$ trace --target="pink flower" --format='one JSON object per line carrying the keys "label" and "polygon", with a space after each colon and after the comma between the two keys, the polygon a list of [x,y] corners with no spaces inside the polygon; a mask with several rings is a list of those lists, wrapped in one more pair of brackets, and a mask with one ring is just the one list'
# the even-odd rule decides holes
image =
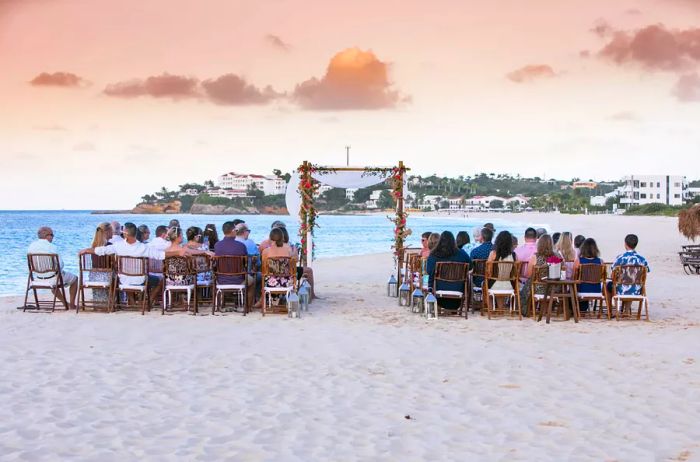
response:
{"label": "pink flower", "polygon": [[549,264],[559,264],[563,262],[563,260],[557,256],[555,255],[548,257],[546,261]]}

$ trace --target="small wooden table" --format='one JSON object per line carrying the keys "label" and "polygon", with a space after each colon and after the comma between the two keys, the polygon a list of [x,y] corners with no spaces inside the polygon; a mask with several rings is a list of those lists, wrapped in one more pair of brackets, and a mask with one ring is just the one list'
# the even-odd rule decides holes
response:
{"label": "small wooden table", "polygon": [[571,302],[572,311],[575,322],[578,323],[580,315],[577,291],[577,284],[575,280],[552,279],[541,279],[545,286],[545,292],[543,300],[543,306],[538,317],[538,323],[542,318],[546,306],[546,323],[549,324],[550,322],[552,307],[554,299],[559,297],[562,301],[565,316],[565,320],[569,320],[568,313],[568,302]]}

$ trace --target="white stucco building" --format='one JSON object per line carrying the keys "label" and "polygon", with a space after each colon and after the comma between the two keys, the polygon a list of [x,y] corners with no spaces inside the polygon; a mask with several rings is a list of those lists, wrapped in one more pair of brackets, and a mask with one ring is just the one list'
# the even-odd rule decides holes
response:
{"label": "white stucco building", "polygon": [[230,172],[219,176],[217,186],[222,189],[246,190],[254,185],[256,189],[263,191],[265,195],[276,195],[285,194],[286,190],[286,183],[283,178],[272,175],[240,174],[234,172]]}
{"label": "white stucco building", "polygon": [[630,175],[621,180],[625,183],[620,189],[620,204],[624,207],[656,203],[660,203],[675,206],[683,205],[685,199],[687,195],[688,182],[684,176],[659,175]]}

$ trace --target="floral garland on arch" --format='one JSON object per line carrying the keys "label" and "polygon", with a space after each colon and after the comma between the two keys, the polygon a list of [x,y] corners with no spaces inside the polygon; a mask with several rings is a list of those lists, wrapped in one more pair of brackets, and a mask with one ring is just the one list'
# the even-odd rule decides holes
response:
{"label": "floral garland on arch", "polygon": [[[394,225],[394,245],[393,245],[395,261],[397,259],[399,251],[404,248],[404,242],[412,233],[411,229],[407,227],[407,221],[408,213],[402,210],[397,207],[395,217],[387,217]],[[405,167],[396,167],[391,170],[389,181],[392,191],[391,193],[394,200],[397,203],[404,200],[403,185],[404,176],[407,170]]]}

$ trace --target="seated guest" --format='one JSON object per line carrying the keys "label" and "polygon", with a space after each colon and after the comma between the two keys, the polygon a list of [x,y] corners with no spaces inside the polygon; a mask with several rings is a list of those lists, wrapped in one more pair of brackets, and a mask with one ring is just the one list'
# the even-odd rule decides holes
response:
{"label": "seated guest", "polygon": [[[470,260],[487,260],[493,248],[492,240],[493,238],[493,231],[488,228],[482,228],[481,233],[481,244],[472,250],[470,256]],[[477,276],[473,278],[473,283],[475,287],[481,287],[483,281],[482,277]]]}
{"label": "seated guest", "polygon": [[[527,316],[529,308],[529,304],[531,292],[532,279],[534,272],[536,266],[540,266],[547,265],[547,259],[556,255],[554,249],[552,238],[549,234],[543,234],[537,241],[537,247],[536,251],[531,257],[528,263],[527,276],[527,281],[522,287],[520,292],[521,296],[521,306],[523,311],[523,315]],[[536,288],[536,294],[540,295],[544,295],[545,287],[538,285]]]}
{"label": "seated guest", "polygon": [[[92,243],[91,248],[112,245],[109,241],[112,235],[111,230],[111,224],[107,222],[103,222],[98,225],[95,232]],[[100,271],[90,271],[89,276],[89,282],[111,282],[111,273]],[[93,300],[103,303],[107,302],[109,298],[109,294],[108,289],[98,288],[92,288],[92,296]],[[99,264],[96,256],[92,256],[93,269]]]}
{"label": "seated guest", "polygon": [[489,222],[489,223],[484,224],[483,228],[487,228],[491,230],[493,233],[494,235],[496,230],[494,224]]}
{"label": "seated guest", "polygon": [[250,230],[244,221],[235,226],[236,241],[243,243],[246,247],[247,251],[249,257],[259,257],[260,255],[259,249],[255,242],[249,238],[250,236]]}
{"label": "seated guest", "polygon": [[431,233],[429,237],[428,238],[428,247],[431,252],[437,245],[440,239],[441,234],[437,233]]}
{"label": "seated guest", "polygon": [[[272,241],[269,239],[264,239],[259,245],[259,251],[261,255],[265,248],[272,246]],[[286,229],[286,226],[284,222],[275,219],[271,225],[271,230],[277,228],[282,228]],[[237,221],[236,225],[243,222],[243,220],[234,220],[234,224]]]}
{"label": "seated guest", "polygon": [[123,241],[122,232],[122,228],[120,223],[116,221],[112,221],[114,222],[111,222],[111,227],[113,235],[109,242],[113,244]]}
{"label": "seated guest", "polygon": [[[626,252],[618,256],[612,266],[613,270],[618,267],[628,265],[638,265],[646,267],[648,273],[651,271],[647,260],[635,251],[639,241],[638,236],[630,234],[625,237],[624,244]],[[641,287],[638,285],[618,285],[615,290],[618,295],[640,295]],[[630,302],[625,302],[626,306]]]}
{"label": "seated guest", "polygon": [[150,230],[148,226],[144,224],[145,225],[140,225],[137,229],[137,240],[140,242],[144,243],[148,243],[150,236]]}
{"label": "seated guest", "polygon": [[[437,245],[432,250],[427,260],[426,267],[426,271],[428,274],[428,284],[431,291],[434,284],[435,270],[438,262],[452,262],[465,263],[469,264],[471,260],[464,252],[460,252],[455,241],[454,235],[448,231],[444,231],[439,237]],[[437,291],[444,290],[464,292],[464,282],[456,282],[438,281],[436,287]],[[449,298],[438,298],[438,305],[444,309],[458,309],[462,300]]]}
{"label": "seated guest", "polygon": [[[574,265],[574,272],[583,264],[601,264],[603,263],[600,257],[600,253],[595,240],[591,238],[585,239],[580,248],[580,254]],[[577,285],[578,293],[601,293],[602,287],[600,283],[585,283]],[[587,300],[580,300],[579,305],[581,311],[588,311],[589,303]]]}
{"label": "seated guest", "polygon": [[284,234],[281,228],[275,228],[270,231],[269,239],[272,244],[271,246],[263,250],[262,255],[263,262],[266,258],[274,257],[288,257],[292,256],[292,249],[288,244],[284,242]]}
{"label": "seated guest", "polygon": [[[112,255],[132,257],[140,257],[151,258],[157,260],[164,260],[166,256],[181,256],[185,255],[185,249],[180,248],[174,251],[165,251],[156,249],[140,242],[136,240],[137,228],[133,223],[125,223],[123,230],[125,236],[124,240],[115,244],[108,246],[97,247],[93,249],[83,249],[80,254]],[[150,296],[152,304],[155,300],[162,287],[162,280],[158,277],[149,275],[149,285],[152,289]],[[120,283],[127,285],[143,285],[145,282],[145,278],[138,276],[121,276]]]}
{"label": "seated guest", "polygon": [[465,246],[469,244],[470,242],[470,238],[468,232],[464,231],[459,231],[456,236],[456,242],[458,249],[463,252],[468,256],[469,254],[465,248]]}
{"label": "seated guest", "polygon": [[[188,265],[186,260],[179,259],[169,260],[169,272],[177,273],[181,273],[179,276],[170,276],[164,283],[168,285],[183,286],[194,284],[195,280],[194,275],[184,275],[183,273],[187,273]],[[185,257],[186,256],[202,253],[182,246],[183,237],[181,229],[178,227],[173,227],[168,230],[167,235],[168,241],[170,245],[164,250],[167,252],[177,252],[183,249]]]}
{"label": "seated guest", "polygon": [[555,247],[558,243],[561,236],[561,233],[559,232],[555,232],[552,236],[553,243]]}
{"label": "seated guest", "polygon": [[[516,261],[516,256],[513,251],[512,242],[512,236],[510,232],[506,231],[501,231],[496,238],[495,244],[487,259],[488,262],[496,262],[501,261],[508,262],[512,262]],[[514,288],[510,281],[501,281],[489,280],[489,288],[496,290],[509,290]],[[502,271],[506,271],[509,265],[499,265],[498,269],[499,275]],[[497,298],[497,307],[502,309],[504,300],[503,298]]]}
{"label": "seated guest", "polygon": [[[247,257],[248,253],[245,244],[236,240],[236,232],[233,222],[227,220],[222,227],[222,231],[224,236],[215,246],[215,256],[243,256]],[[252,305],[255,299],[255,280],[252,276],[247,274],[245,278],[245,282],[247,288],[246,293],[249,306]],[[243,284],[244,280],[243,276],[223,276],[215,282],[218,284]],[[259,307],[257,304],[255,307]]]}
{"label": "seated guest", "polygon": [[547,230],[544,228],[540,228],[542,227],[538,228],[537,227],[536,234],[536,238],[539,239],[542,235],[547,234]]}
{"label": "seated guest", "polygon": [[566,275],[567,279],[571,279],[573,275],[573,269],[576,258],[576,254],[574,250],[572,233],[568,232],[563,232],[556,246],[556,252],[564,261],[562,266],[566,271]]}
{"label": "seated guest", "polygon": [[530,260],[533,254],[535,254],[537,247],[537,233],[535,229],[531,227],[526,229],[524,236],[525,243],[515,249],[516,259],[517,261],[521,262],[521,282],[525,282],[528,277],[528,273],[527,273]]}
{"label": "seated guest", "polygon": [[433,234],[430,232],[424,232],[421,236],[421,247],[422,245],[421,254],[421,258],[427,258],[430,254],[430,250],[428,242],[431,234]]}
{"label": "seated guest", "polygon": [[175,219],[171,219],[168,226],[169,229],[172,228],[176,227],[179,228],[181,227],[179,220]]}
{"label": "seated guest", "polygon": [[207,224],[204,229],[203,236],[203,241],[204,245],[208,248],[208,250],[213,252],[216,244],[219,240],[218,235],[216,228],[214,224]]}
{"label": "seated guest", "polygon": [[170,247],[171,243],[167,239],[168,233],[168,229],[165,225],[161,225],[156,228],[155,234],[156,236],[148,245],[158,250],[164,250]]}
{"label": "seated guest", "polygon": [[574,239],[574,249],[576,256],[577,260],[580,253],[580,248],[586,238],[582,235],[577,235]]}
{"label": "seated guest", "polygon": [[[297,279],[301,280],[302,276],[308,280],[310,287],[310,294],[309,301],[313,301],[313,299],[318,298],[315,294],[314,285],[314,279],[313,270],[311,267],[305,266],[304,267],[298,266],[297,269]],[[290,240],[288,232],[285,226],[278,229],[283,233],[283,242],[290,246],[291,252],[290,256],[299,257],[299,253],[302,247],[299,245],[290,244]]]}
{"label": "seated guest", "polygon": [[514,252],[516,248],[517,248],[519,244],[518,239],[514,234],[511,234],[512,238],[512,248]]}
{"label": "seated guest", "polygon": [[[54,235],[53,230],[49,227],[41,226],[37,232],[37,240],[33,241],[28,247],[27,254],[54,254],[58,256],[64,287],[68,289],[69,294],[68,296],[69,300],[64,300],[60,290],[56,290],[55,293],[59,300],[66,303],[71,310],[76,308],[75,302],[77,294],[78,282],[78,278],[73,274],[63,270],[64,266],[63,260],[59,253],[58,247],[53,243]],[[39,277],[46,277],[44,274]],[[50,279],[54,279],[57,275]]]}
{"label": "seated guest", "polygon": [[208,246],[203,245],[203,232],[201,228],[193,226],[188,228],[186,232],[187,244],[186,242],[185,247],[195,250],[208,250]]}

